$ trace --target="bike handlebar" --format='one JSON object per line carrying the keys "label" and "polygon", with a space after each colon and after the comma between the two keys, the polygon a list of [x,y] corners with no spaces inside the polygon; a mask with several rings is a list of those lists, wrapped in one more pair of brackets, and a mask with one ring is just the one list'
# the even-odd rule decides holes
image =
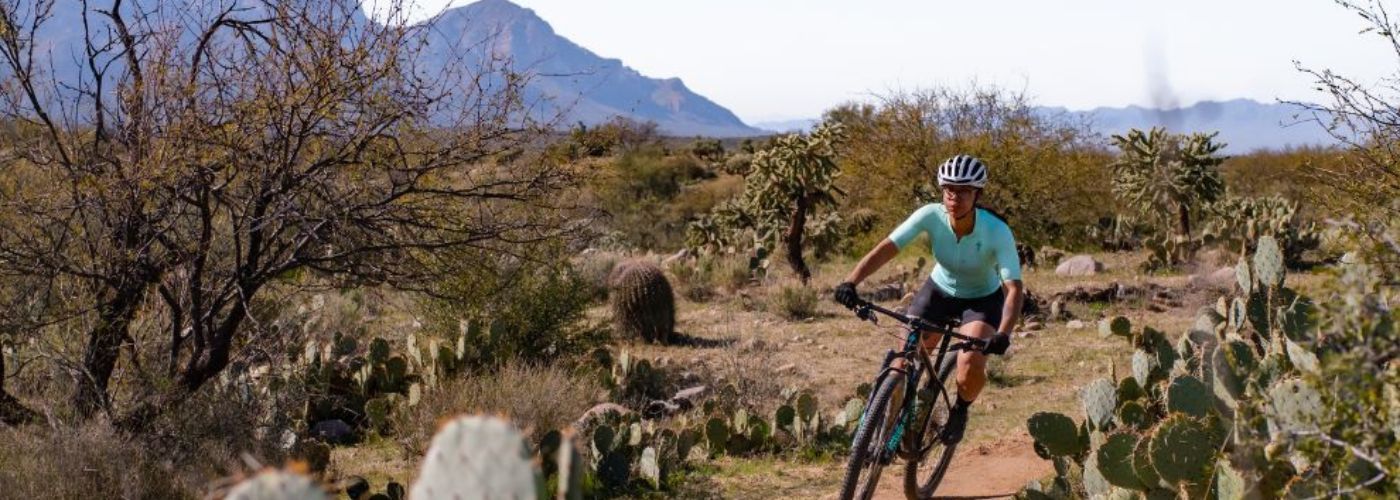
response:
{"label": "bike handlebar", "polygon": [[892,318],[915,329],[934,332],[949,336],[964,341],[961,345],[970,345],[978,350],[984,350],[991,341],[960,334],[949,329],[928,322],[917,316],[901,314],[865,300],[858,298],[853,308],[859,318],[878,324],[871,312],[877,312]]}

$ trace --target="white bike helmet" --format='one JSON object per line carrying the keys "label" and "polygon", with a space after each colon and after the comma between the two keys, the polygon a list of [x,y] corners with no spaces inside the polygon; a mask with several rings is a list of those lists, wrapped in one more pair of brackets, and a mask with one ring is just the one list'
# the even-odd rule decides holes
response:
{"label": "white bike helmet", "polygon": [[988,177],[987,170],[984,164],[976,158],[969,155],[958,155],[949,159],[941,165],[938,171],[938,186],[961,185],[972,186],[980,189],[985,187]]}

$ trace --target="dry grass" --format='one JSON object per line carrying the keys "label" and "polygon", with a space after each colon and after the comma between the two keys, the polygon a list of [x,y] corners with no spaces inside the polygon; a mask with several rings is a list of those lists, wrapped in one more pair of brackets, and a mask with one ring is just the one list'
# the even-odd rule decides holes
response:
{"label": "dry grass", "polygon": [[96,423],[79,427],[58,427],[28,426],[21,428],[0,428],[0,498],[51,498],[74,499],[103,498],[199,498],[203,485],[182,483],[175,469],[189,469],[191,464],[170,463],[161,453],[148,449],[143,443],[121,436],[108,426]]}
{"label": "dry grass", "polygon": [[603,388],[593,379],[575,375],[560,366],[536,366],[512,361],[493,373],[456,379],[424,395],[418,405],[405,408],[396,415],[395,425],[404,441],[414,451],[423,451],[442,420],[461,414],[502,414],[527,433],[532,442],[546,431],[565,428],[605,395]]}

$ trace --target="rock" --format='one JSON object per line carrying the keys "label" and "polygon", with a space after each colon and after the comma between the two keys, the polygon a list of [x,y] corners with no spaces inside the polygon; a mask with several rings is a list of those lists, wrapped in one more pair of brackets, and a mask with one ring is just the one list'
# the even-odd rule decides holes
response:
{"label": "rock", "polygon": [[1017,338],[1033,338],[1038,333],[1035,331],[1024,331],[1017,334]]}
{"label": "rock", "polygon": [[756,338],[750,338],[743,341],[738,344],[738,348],[742,351],[751,351],[762,350],[769,346],[763,340]]}
{"label": "rock", "polygon": [[1091,276],[1096,274],[1104,269],[1103,264],[1092,257],[1092,256],[1081,254],[1067,258],[1060,262],[1055,271],[1057,276]]}
{"label": "rock", "polygon": [[703,385],[680,390],[672,397],[671,401],[676,403],[684,409],[688,409],[698,403],[700,399],[708,394],[708,387]]}
{"label": "rock", "polygon": [[1066,325],[1066,327],[1072,330],[1077,330],[1085,328],[1085,323],[1080,320],[1070,320]]}
{"label": "rock", "polygon": [[871,301],[878,302],[884,302],[898,299],[904,296],[904,284],[901,282],[897,282],[880,285],[866,294],[866,298]]}
{"label": "rock", "polygon": [[1065,301],[1058,299],[1052,301],[1050,308],[1050,320],[1060,320],[1069,318],[1071,316],[1065,306]]}
{"label": "rock", "polygon": [[1236,273],[1236,269],[1232,267],[1222,267],[1206,276],[1205,283],[1215,288],[1230,289],[1236,286],[1237,282]]}
{"label": "rock", "polygon": [[594,406],[585,412],[579,419],[575,421],[574,426],[579,429],[584,429],[596,419],[608,414],[627,415],[633,413],[629,409],[615,403],[605,402]]}
{"label": "rock", "polygon": [[644,408],[642,413],[645,418],[652,419],[668,417],[682,410],[680,406],[673,401],[655,400],[647,404]]}
{"label": "rock", "polygon": [[312,436],[329,443],[345,444],[349,442],[353,436],[353,430],[348,424],[339,419],[333,419],[319,422],[313,425],[310,432]]}
{"label": "rock", "polygon": [[795,343],[802,343],[806,341],[806,338],[801,335],[797,335],[792,338],[792,342]]}
{"label": "rock", "polygon": [[1043,324],[1039,322],[1035,321],[1031,321],[1024,324],[1024,331],[1029,332],[1038,331],[1043,328]]}
{"label": "rock", "polygon": [[796,365],[793,363],[789,363],[779,367],[774,371],[777,373],[785,373],[794,372],[796,369]]}
{"label": "rock", "polygon": [[1049,246],[1042,246],[1037,252],[1038,261],[1044,263],[1060,262],[1066,254],[1065,252],[1056,248]]}
{"label": "rock", "polygon": [[662,266],[668,266],[681,261],[689,257],[689,249],[683,248],[674,254],[667,257],[662,261]]}

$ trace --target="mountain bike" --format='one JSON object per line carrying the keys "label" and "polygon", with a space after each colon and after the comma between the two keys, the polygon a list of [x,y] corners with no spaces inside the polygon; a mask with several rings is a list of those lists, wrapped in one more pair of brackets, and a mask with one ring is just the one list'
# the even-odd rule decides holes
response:
{"label": "mountain bike", "polygon": [[[872,386],[873,390],[854,437],[840,496],[844,500],[856,498],[866,500],[874,494],[882,470],[897,456],[906,460],[904,490],[909,499],[930,499],[951,463],[956,444],[943,440],[942,431],[951,411],[956,390],[955,381],[950,376],[956,364],[957,350],[985,350],[988,341],[956,333],[957,322],[935,324],[918,317],[898,313],[861,299],[853,308],[859,318],[878,324],[875,313],[890,317],[908,327],[903,348],[900,352],[890,350]],[[942,335],[934,356],[920,348],[922,331]],[[917,388],[911,401],[907,388]],[[903,366],[895,366],[894,359],[904,359]],[[936,373],[928,367],[937,367]]]}

